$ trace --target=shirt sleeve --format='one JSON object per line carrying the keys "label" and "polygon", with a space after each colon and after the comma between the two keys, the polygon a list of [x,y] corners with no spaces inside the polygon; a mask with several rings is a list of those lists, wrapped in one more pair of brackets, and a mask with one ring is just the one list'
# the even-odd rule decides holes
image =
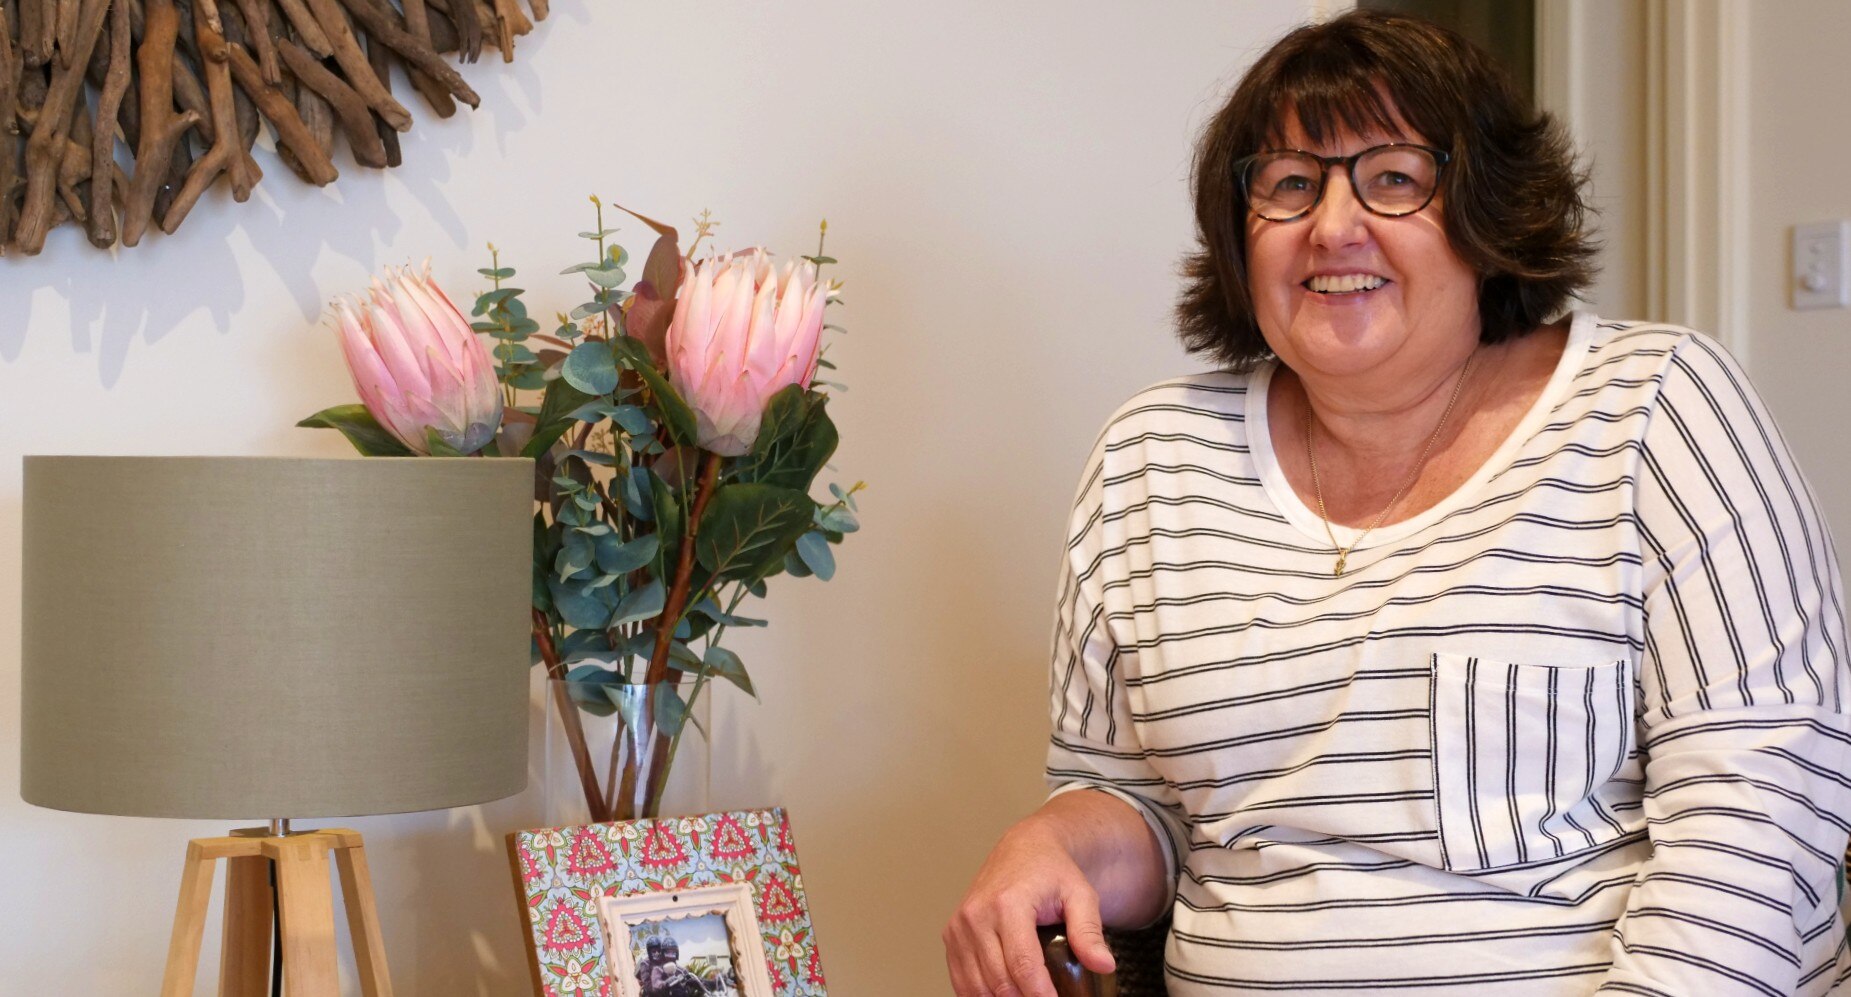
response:
{"label": "shirt sleeve", "polygon": [[1611,970],[1598,993],[1662,995],[1784,995],[1822,990],[1818,975],[1835,972],[1844,929],[1837,915],[1836,876],[1845,853],[1851,792],[1846,776],[1845,639],[1839,575],[1826,525],[1771,419],[1733,359],[1712,342],[1693,334],[1670,355],[1636,467],[1637,513],[1641,545],[1645,645],[1639,674],[1645,815],[1653,852],[1637,874],[1625,913],[1615,926]]}
{"label": "shirt sleeve", "polygon": [[1123,544],[1123,538],[1109,539],[1103,500],[1105,448],[1103,438],[1089,461],[1076,500],[1061,566],[1051,660],[1050,690],[1051,734],[1046,773],[1053,796],[1085,788],[1103,791],[1130,805],[1141,815],[1160,844],[1166,867],[1166,896],[1162,909],[1167,911],[1174,901],[1177,878],[1188,848],[1188,825],[1176,793],[1147,760],[1124,689],[1124,661],[1103,608],[1104,567],[1111,543]]}

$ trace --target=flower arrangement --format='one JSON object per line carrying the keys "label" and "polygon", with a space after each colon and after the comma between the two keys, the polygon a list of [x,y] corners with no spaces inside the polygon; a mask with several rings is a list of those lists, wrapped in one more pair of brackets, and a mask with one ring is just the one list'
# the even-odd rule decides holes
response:
{"label": "flower arrangement", "polygon": [[[766,622],[736,614],[746,595],[765,596],[767,580],[780,574],[830,579],[835,569],[832,547],[858,528],[854,487],[828,486],[832,501],[819,503],[809,492],[839,442],[824,389],[843,389],[816,376],[834,366],[825,358],[826,310],[839,302],[840,283],[822,279],[823,251],[778,265],[762,248],[695,259],[716,224],[704,212],[684,253],[676,229],[626,210],[656,234],[641,275],[626,291],[628,255],[604,225],[603,206],[595,196],[597,257],[562,271],[586,278],[590,294],[544,335],[492,244],[487,289],[466,319],[423,267],[391,269],[362,297],[336,299],[331,312],[361,402],[322,410],[298,425],[340,430],[362,455],[521,456],[536,460],[532,621],[535,662],[550,676],[582,790],[594,822],[657,816],[670,766],[700,693],[717,678],[756,696],[744,663],[720,642],[729,627],[763,626]],[[606,773],[598,774],[579,711],[620,719]]]}

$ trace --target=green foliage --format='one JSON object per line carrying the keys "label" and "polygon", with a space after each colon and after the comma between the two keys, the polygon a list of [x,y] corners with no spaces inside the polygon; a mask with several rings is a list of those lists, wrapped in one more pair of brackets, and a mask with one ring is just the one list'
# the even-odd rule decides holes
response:
{"label": "green foliage", "polygon": [[710,672],[731,682],[748,694],[757,699],[757,694],[742,662],[733,651],[717,645],[709,645],[703,657],[703,662]]}
{"label": "green foliage", "polygon": [[599,397],[580,390],[562,377],[548,383],[543,396],[533,436],[522,450],[521,455],[527,457],[537,457],[547,452],[577,421],[573,415],[585,405]]}
{"label": "green foliage", "polygon": [[561,367],[561,378],[587,396],[603,396],[614,392],[618,384],[619,374],[610,343],[606,341],[589,341],[578,344],[566,357]]}
{"label": "green foliage", "polygon": [[802,491],[765,484],[732,484],[720,488],[710,500],[701,519],[695,551],[698,562],[719,580],[750,580],[758,578],[784,557],[800,535],[809,528],[815,503]]}
{"label": "green foliage", "polygon": [[297,423],[298,428],[329,428],[339,430],[362,456],[414,456],[414,452],[382,426],[363,404],[350,404],[327,408]]}
{"label": "green foliage", "polygon": [[632,337],[621,336],[613,340],[613,345],[621,357],[625,366],[635,371],[648,387],[661,413],[661,421],[668,429],[673,440],[678,444],[693,446],[697,439],[697,424],[693,410],[656,367],[643,344]]}
{"label": "green foliage", "polygon": [[735,472],[735,480],[767,484],[806,492],[839,444],[837,430],[826,412],[827,396],[792,385],[775,393],[768,403],[753,450]]}
{"label": "green foliage", "polygon": [[820,531],[811,530],[798,538],[795,545],[796,551],[805,565],[815,576],[824,581],[830,580],[834,575],[835,563],[826,538]]}

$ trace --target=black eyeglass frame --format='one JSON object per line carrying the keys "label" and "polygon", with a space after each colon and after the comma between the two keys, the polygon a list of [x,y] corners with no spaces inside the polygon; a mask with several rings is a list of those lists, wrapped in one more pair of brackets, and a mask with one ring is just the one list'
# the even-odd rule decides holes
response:
{"label": "black eyeglass frame", "polygon": [[[1234,168],[1243,198],[1256,215],[1268,221],[1281,222],[1295,221],[1311,213],[1321,202],[1328,187],[1328,175],[1331,167],[1340,165],[1344,167],[1357,202],[1370,212],[1382,217],[1404,217],[1418,213],[1430,204],[1439,191],[1441,177],[1451,158],[1450,153],[1438,148],[1417,143],[1396,142],[1370,147],[1349,156],[1323,156],[1301,149],[1278,149],[1264,150],[1236,161]],[[1433,188],[1421,204],[1406,211],[1386,212],[1373,207],[1361,193],[1354,174],[1356,163],[1363,157],[1382,150],[1393,148],[1409,148],[1421,150],[1431,155],[1435,162],[1435,180]],[[1306,157],[1319,163],[1321,168],[1317,195],[1309,205],[1297,213],[1281,218],[1273,218],[1260,214],[1254,206],[1249,187],[1249,177],[1252,165],[1263,157],[1290,153]]]}

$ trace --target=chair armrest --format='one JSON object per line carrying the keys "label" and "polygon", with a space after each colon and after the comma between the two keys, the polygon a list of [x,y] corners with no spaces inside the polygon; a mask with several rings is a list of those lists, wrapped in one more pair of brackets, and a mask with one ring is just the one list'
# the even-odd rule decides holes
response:
{"label": "chair armrest", "polygon": [[1072,951],[1061,923],[1038,928],[1045,963],[1052,978],[1057,997],[1115,997],[1117,991],[1114,978],[1109,974],[1102,977],[1084,968]]}

